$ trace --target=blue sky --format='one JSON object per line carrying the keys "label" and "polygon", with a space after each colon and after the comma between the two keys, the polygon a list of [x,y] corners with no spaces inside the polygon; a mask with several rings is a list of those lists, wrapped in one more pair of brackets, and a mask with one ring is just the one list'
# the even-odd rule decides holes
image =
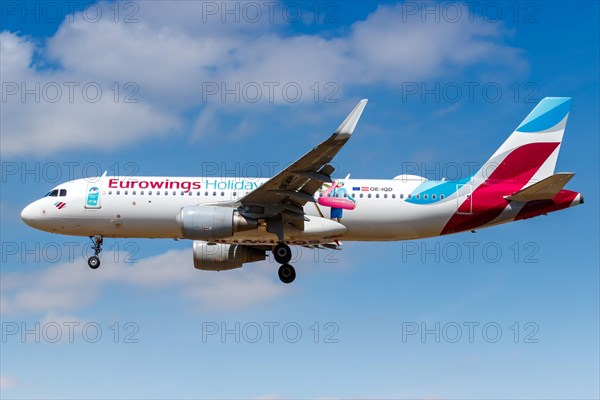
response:
{"label": "blue sky", "polygon": [[[337,2],[229,3],[229,13],[220,2],[154,2],[82,3],[72,11],[66,3],[3,2],[1,25],[2,264],[1,269],[2,328],[0,386],[3,398],[302,398],[306,397],[439,398],[599,398],[598,156],[599,10],[596,2],[416,3]],[[574,100],[556,170],[577,173],[567,188],[585,193],[585,205],[543,217],[479,231],[413,242],[346,243],[341,253],[301,251],[294,262],[299,278],[287,287],[278,281],[275,261],[250,264],[239,270],[217,273],[193,270],[190,241],[107,240],[101,270],[90,271],[82,256],[89,239],[56,236],[30,229],[19,220],[20,209],[62,181],[107,171],[120,174],[192,176],[249,173],[265,176],[294,160],[332,132],[360,98],[370,99],[354,137],[336,158],[337,176],[389,178],[407,171],[433,178],[467,176],[473,163],[483,163],[544,96],[572,96]]]}

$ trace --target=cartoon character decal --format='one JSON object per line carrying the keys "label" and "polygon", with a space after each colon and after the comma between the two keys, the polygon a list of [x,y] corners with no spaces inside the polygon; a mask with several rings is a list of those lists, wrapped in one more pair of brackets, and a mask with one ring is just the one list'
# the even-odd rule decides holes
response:
{"label": "cartoon character decal", "polygon": [[99,196],[100,192],[98,187],[94,186],[88,190],[88,193],[86,203],[86,207],[90,208],[94,208],[98,207],[99,201]]}
{"label": "cartoon character decal", "polygon": [[344,186],[344,182],[340,180],[332,182],[334,183],[330,185],[324,184],[320,192],[320,195],[318,199],[318,204],[327,207],[331,207],[330,218],[339,222],[340,222],[343,215],[343,210],[354,210],[356,207],[356,201],[347,190]]}

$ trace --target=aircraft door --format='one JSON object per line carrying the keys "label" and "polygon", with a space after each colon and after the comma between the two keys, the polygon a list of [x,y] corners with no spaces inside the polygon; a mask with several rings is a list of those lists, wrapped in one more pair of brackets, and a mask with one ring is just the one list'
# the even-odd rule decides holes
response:
{"label": "aircraft door", "polygon": [[457,190],[457,214],[469,215],[472,214],[472,185],[468,184],[456,184]]}

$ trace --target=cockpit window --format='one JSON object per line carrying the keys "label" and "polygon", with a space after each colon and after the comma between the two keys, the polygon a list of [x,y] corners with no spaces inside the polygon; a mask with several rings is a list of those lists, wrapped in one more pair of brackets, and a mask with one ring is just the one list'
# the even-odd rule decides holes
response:
{"label": "cockpit window", "polygon": [[67,190],[65,189],[60,189],[60,196],[62,197],[66,196],[67,192]]}
{"label": "cockpit window", "polygon": [[59,190],[57,189],[55,189],[47,193],[44,197],[49,197],[47,196],[53,197],[57,197],[59,194]]}

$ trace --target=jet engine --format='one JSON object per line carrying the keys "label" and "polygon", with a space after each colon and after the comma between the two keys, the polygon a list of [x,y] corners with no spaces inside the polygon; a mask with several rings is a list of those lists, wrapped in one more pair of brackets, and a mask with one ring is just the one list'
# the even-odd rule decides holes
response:
{"label": "jet engine", "polygon": [[241,267],[243,263],[261,261],[266,258],[265,251],[246,246],[215,243],[209,243],[197,240],[193,242],[193,258],[195,269],[216,271],[233,269]]}
{"label": "jet engine", "polygon": [[196,240],[205,240],[209,241],[232,236],[236,232],[256,229],[258,226],[258,221],[241,215],[238,210],[230,207],[206,206],[199,205],[197,206],[189,206],[183,207],[177,217],[177,220],[182,232],[184,238]]}

